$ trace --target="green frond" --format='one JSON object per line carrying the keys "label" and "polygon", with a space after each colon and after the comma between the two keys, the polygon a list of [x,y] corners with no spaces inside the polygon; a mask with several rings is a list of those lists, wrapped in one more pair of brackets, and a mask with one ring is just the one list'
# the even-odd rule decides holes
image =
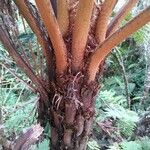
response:
{"label": "green frond", "polygon": [[97,140],[96,142],[93,138],[92,140],[88,142],[88,149],[91,150],[100,150],[100,146],[98,145]]}
{"label": "green frond", "polygon": [[142,146],[136,141],[133,141],[127,142],[126,141],[120,144],[120,145],[122,149],[123,150],[142,150]]}
{"label": "green frond", "polygon": [[121,149],[118,143],[114,143],[113,145],[109,146],[108,150],[121,150]]}

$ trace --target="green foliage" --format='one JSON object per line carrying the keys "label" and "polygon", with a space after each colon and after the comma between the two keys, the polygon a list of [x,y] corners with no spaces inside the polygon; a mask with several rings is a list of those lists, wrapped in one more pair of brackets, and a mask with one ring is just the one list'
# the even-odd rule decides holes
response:
{"label": "green foliage", "polygon": [[128,121],[128,120],[133,122],[137,122],[138,120],[138,116],[136,112],[132,111],[129,110],[122,107],[122,106],[111,104],[109,104],[109,108],[107,108],[105,109],[106,113],[106,116],[109,117],[113,117],[115,120],[117,118],[121,120],[125,120]]}
{"label": "green foliage", "polygon": [[136,141],[131,141],[127,142],[122,142],[120,145],[123,150],[141,150],[142,148],[142,146]]}
{"label": "green foliage", "polygon": [[24,43],[30,43],[28,42],[33,41],[34,42],[35,41],[34,38],[34,34],[33,33],[29,33],[27,34],[23,33],[19,35],[18,38],[18,39]]}
{"label": "green foliage", "polygon": [[[123,96],[125,96],[125,84],[122,77],[120,76],[113,76],[111,77],[105,78],[104,83],[105,86],[104,89],[113,89],[116,93],[117,94]],[[134,84],[136,83],[130,82],[128,84],[129,93],[131,94],[134,90],[136,85]]]}
{"label": "green foliage", "polygon": [[117,125],[120,131],[121,135],[127,138],[130,138],[131,137],[136,126],[135,122],[130,121],[128,120],[129,121],[125,120],[118,120],[117,123]]}
{"label": "green foliage", "polygon": [[39,143],[35,149],[36,150],[48,150],[49,148],[49,140],[45,139],[45,140],[40,143]]}
{"label": "green foliage", "polygon": [[34,119],[34,113],[35,113],[33,109],[35,104],[33,103],[34,104],[29,104],[22,107],[16,110],[15,109],[13,113],[12,114],[12,110],[10,106],[6,108],[7,110],[7,114],[8,112],[7,117],[9,118],[6,118],[5,123],[6,130],[8,133],[9,134],[10,134],[14,132],[14,133],[18,133],[22,131],[23,128],[26,128],[31,126],[34,121],[35,117]]}
{"label": "green foliage", "polygon": [[150,24],[148,24],[146,25],[142,28],[138,30],[138,31],[133,34],[133,37],[136,42],[136,43],[141,44],[144,42],[142,41],[147,41],[148,37],[149,39]]}
{"label": "green foliage", "polygon": [[120,147],[118,143],[114,143],[113,145],[109,146],[108,150],[121,150]]}
{"label": "green foliage", "polygon": [[133,18],[133,16],[132,12],[131,12],[127,14],[121,24],[121,26],[123,26]]}
{"label": "green foliage", "polygon": [[140,139],[139,142],[141,144],[142,148],[142,150],[149,150],[150,148],[150,138],[146,137],[144,137]]}
{"label": "green foliage", "polygon": [[[96,120],[98,121],[102,121],[106,119],[107,118],[114,118],[112,119],[116,120],[115,126],[118,128],[122,136],[126,137],[126,138],[130,137],[133,133],[133,131],[136,126],[136,122],[137,122],[139,118],[137,113],[133,111],[131,111],[122,107],[124,102],[125,102],[125,98],[121,96],[115,96],[115,92],[107,91],[101,91],[99,96],[98,97],[96,105],[97,111],[97,116]],[[102,108],[103,110],[103,111],[101,110]]]}
{"label": "green foliage", "polygon": [[145,137],[138,139],[134,141],[124,141],[120,143],[114,143],[113,145],[109,146],[109,149],[107,150],[149,150],[150,148],[150,138],[146,137]]}
{"label": "green foliage", "polygon": [[116,105],[114,104],[118,104],[123,105],[126,101],[125,97],[121,95],[117,96],[115,91],[113,90],[108,91],[106,90],[101,90],[97,98],[96,105],[96,120],[98,121],[102,120],[101,121],[105,119],[107,116],[106,117],[106,112],[104,111],[108,110],[106,109],[111,107],[109,105],[110,103]]}
{"label": "green foliage", "polygon": [[[6,69],[3,65],[0,65],[0,108],[2,112],[3,118],[2,120],[5,128],[5,131],[8,137],[12,135],[13,134],[17,134],[21,132],[22,132],[23,128],[26,128],[32,125],[35,120],[35,105],[37,97],[28,89],[28,87],[21,82],[8,71],[10,70]],[[24,74],[21,74],[17,68],[16,69],[15,71],[18,76],[22,76],[22,78],[28,80]],[[8,59],[8,61],[10,65],[14,63],[13,62],[12,60],[9,61]],[[3,52],[3,48],[1,46],[2,50]],[[6,56],[3,57],[7,57],[7,54]]]}
{"label": "green foliage", "polygon": [[97,104],[96,102],[97,107],[101,107],[99,106],[104,105],[104,102],[106,104],[111,102],[113,104],[118,104],[123,105],[126,100],[124,96],[122,95],[117,95],[115,91],[113,90],[101,90],[97,98]]}
{"label": "green foliage", "polygon": [[92,140],[88,142],[88,149],[93,150],[100,150],[100,146],[98,144],[96,140],[92,139]]}
{"label": "green foliage", "polygon": [[[149,31],[149,24],[143,28],[133,35],[133,37],[128,39],[124,42],[118,47],[123,58],[124,66],[126,71],[126,75],[128,80],[128,90],[130,95],[131,101],[131,110],[127,110],[127,101],[126,97],[125,84],[123,79],[123,75],[119,64],[114,55],[110,56],[106,63],[108,68],[107,72],[104,76],[104,80],[102,86],[102,88],[97,98],[96,105],[96,122],[102,122],[110,118],[113,122],[112,126],[118,129],[109,135],[102,135],[102,131],[97,129],[95,125],[95,130],[100,137],[101,135],[101,140],[107,144],[105,145],[110,145],[108,149],[111,150],[128,150],[132,149],[139,150],[149,150],[149,138],[145,139],[138,139],[134,141],[130,141],[132,136],[134,135],[134,131],[136,127],[136,123],[140,120],[138,114],[144,113],[143,106],[139,104],[142,97],[143,92],[143,88],[145,76],[145,72],[146,64],[145,59],[143,54],[144,46],[141,46],[141,42],[147,42]],[[111,140],[118,134],[122,139],[121,143]],[[149,105],[146,103],[144,107],[147,109]],[[111,139],[102,140],[107,137]],[[129,14],[129,19],[131,17]],[[97,143],[103,143],[99,142]]]}

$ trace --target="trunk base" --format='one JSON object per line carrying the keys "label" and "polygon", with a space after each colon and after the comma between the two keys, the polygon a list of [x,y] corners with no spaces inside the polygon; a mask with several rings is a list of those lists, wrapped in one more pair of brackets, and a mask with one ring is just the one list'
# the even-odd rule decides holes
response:
{"label": "trunk base", "polygon": [[82,74],[78,74],[75,76],[71,76],[73,75],[67,76],[62,78],[58,83],[62,83],[55,88],[54,95],[51,101],[48,114],[49,114],[49,118],[48,118],[51,128],[51,138],[50,149],[53,150],[86,150],[87,143],[89,138],[91,134],[91,130],[93,122],[93,118],[95,113],[95,104],[96,94],[98,93],[99,87],[97,83],[93,83],[89,85],[86,85],[83,80],[83,76]]}

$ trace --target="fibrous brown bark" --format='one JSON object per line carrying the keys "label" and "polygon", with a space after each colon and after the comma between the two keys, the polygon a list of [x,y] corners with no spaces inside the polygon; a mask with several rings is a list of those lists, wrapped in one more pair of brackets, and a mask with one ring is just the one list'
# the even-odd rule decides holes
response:
{"label": "fibrous brown bark", "polygon": [[51,133],[51,148],[54,150],[68,149],[71,150],[86,150],[86,145],[89,138],[91,134],[91,129],[93,121],[94,115],[94,107],[96,96],[97,93],[99,88],[98,84],[94,83],[89,86],[85,85],[83,81],[83,77],[82,74],[78,74],[75,76],[66,76],[67,81],[64,82],[64,78],[63,81],[63,85],[59,88],[64,90],[63,97],[62,94],[58,90],[55,94],[50,111],[51,117],[51,126],[52,124]]}

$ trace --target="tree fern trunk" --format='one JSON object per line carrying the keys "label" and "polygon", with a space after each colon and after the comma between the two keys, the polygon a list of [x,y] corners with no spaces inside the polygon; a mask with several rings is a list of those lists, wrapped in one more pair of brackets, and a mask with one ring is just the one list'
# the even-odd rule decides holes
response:
{"label": "tree fern trunk", "polygon": [[[85,120],[85,118],[81,115],[79,115],[75,117],[82,119],[83,120],[79,120],[81,121],[77,123],[77,122],[73,125],[67,126],[67,124],[63,123],[57,127],[55,124],[51,129],[51,140],[50,149],[55,150],[60,150],[64,149],[73,150],[86,150],[87,142],[89,138],[91,129],[91,125],[93,121],[93,116],[90,118]],[[55,113],[55,115],[60,115]],[[79,128],[79,124],[81,125]],[[81,132],[80,134],[79,136],[79,132]]]}
{"label": "tree fern trunk", "polygon": [[99,88],[98,88],[97,84],[93,83],[95,84],[88,86],[81,82],[82,78],[80,75],[79,77],[75,76],[70,78],[72,79],[66,82],[68,83],[64,83],[63,86],[57,87],[61,92],[56,91],[52,101],[52,105],[50,109],[50,113],[51,135],[51,142],[50,146],[52,150],[60,150],[64,149],[73,150],[85,150],[86,148],[87,142],[91,133],[92,124],[93,122],[94,112],[95,98]]}

